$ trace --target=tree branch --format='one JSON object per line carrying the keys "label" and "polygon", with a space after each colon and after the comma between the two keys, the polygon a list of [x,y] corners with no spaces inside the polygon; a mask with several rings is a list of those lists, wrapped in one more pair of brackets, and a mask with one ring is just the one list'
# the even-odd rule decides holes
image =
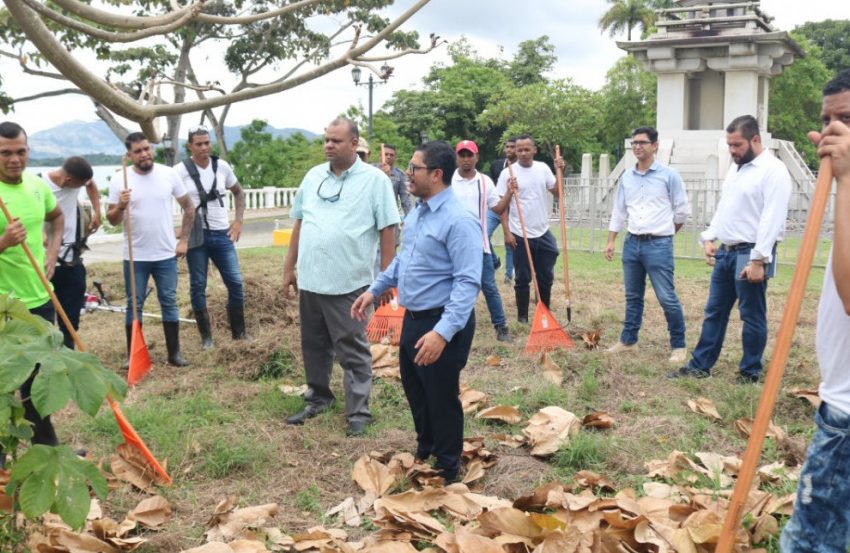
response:
{"label": "tree branch", "polygon": [[200,22],[225,25],[241,25],[253,23],[277,17],[313,5],[323,2],[325,0],[302,0],[278,9],[246,16],[223,16],[201,13],[197,19]]}
{"label": "tree branch", "polygon": [[146,26],[144,29],[128,33],[108,31],[87,24],[59,13],[37,0],[22,0],[26,5],[38,13],[65,27],[78,31],[92,37],[112,43],[125,43],[132,42],[158,35],[164,35],[172,32],[183,26],[199,14],[202,4],[194,4],[193,8],[176,20],[165,25],[157,26]]}
{"label": "tree branch", "polygon": [[68,88],[64,89],[61,89],[39,93],[32,95],[13,99],[12,103],[16,104],[48,97],[60,96],[67,94],[78,94],[85,95],[85,92],[77,88]]}
{"label": "tree branch", "polygon": [[185,12],[191,11],[196,3],[191,3],[172,12],[158,16],[138,16],[122,15],[98,9],[77,0],[53,0],[54,4],[83,19],[101,25],[118,29],[129,29],[133,30],[144,29],[149,27],[166,25],[182,17]]}

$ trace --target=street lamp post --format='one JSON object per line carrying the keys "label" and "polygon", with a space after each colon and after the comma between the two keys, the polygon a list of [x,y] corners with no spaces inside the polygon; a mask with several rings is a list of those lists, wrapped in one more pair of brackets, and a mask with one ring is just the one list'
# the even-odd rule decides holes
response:
{"label": "street lamp post", "polygon": [[351,71],[353,81],[356,86],[364,86],[368,88],[368,136],[371,140],[373,129],[373,88],[381,84],[385,84],[387,79],[392,75],[393,68],[385,63],[381,68],[381,81],[375,81],[371,72],[367,81],[363,83],[360,83],[362,71],[359,66],[354,66]]}

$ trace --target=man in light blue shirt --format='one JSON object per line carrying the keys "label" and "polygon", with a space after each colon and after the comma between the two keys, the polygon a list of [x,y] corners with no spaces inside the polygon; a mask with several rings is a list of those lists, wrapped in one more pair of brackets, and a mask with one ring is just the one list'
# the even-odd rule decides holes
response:
{"label": "man in light blue shirt", "polygon": [[625,321],[619,342],[607,350],[608,354],[625,352],[636,348],[642,321],[647,274],[666,317],[670,339],[671,353],[669,361],[674,364],[681,364],[686,360],[684,315],[674,284],[674,272],[673,237],[690,216],[690,206],[680,175],[674,170],[657,162],[654,158],[658,148],[658,131],[651,127],[641,127],[634,130],[631,143],[637,162],[635,166],[626,170],[620,180],[610,221],[608,242],[604,253],[609,262],[613,260],[615,237],[628,224],[628,233],[624,242],[622,257],[626,302]]}
{"label": "man in light blue shirt", "polygon": [[294,200],[291,216],[296,219],[284,268],[284,290],[291,299],[298,290],[304,366],[308,388],[304,410],[288,418],[287,423],[297,425],[327,409],[334,398],[330,385],[333,362],[336,357],[344,370],[345,414],[348,421],[347,436],[361,435],[372,418],[369,409],[372,359],[364,323],[349,318],[350,305],[372,281],[372,261],[380,240],[382,268],[388,266],[394,254],[394,231],[400,220],[389,179],[381,170],[361,161],[355,154],[360,135],[356,124],[343,117],[331,122],[325,133],[325,152],[328,162],[315,167],[306,174]]}
{"label": "man in light blue shirt", "polygon": [[423,460],[432,455],[436,457],[435,467],[447,483],[457,480],[463,444],[463,412],[459,396],[459,375],[467,360],[475,328],[474,306],[480,289],[483,252],[481,223],[455,198],[450,182],[456,168],[454,148],[444,142],[431,142],[422,145],[416,150],[409,166],[410,192],[419,198],[418,206],[406,217],[401,252],[365,293],[351,305],[351,318],[365,322],[368,307],[376,297],[397,285],[399,292],[399,303],[406,308],[402,329],[399,354],[402,383],[412,412],[418,440],[416,457]]}

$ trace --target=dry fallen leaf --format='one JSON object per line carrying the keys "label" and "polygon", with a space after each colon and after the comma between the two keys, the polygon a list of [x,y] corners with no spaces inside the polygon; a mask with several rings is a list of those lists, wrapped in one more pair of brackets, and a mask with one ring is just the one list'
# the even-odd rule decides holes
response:
{"label": "dry fallen leaf", "polygon": [[598,330],[582,333],[581,337],[584,344],[586,348],[590,350],[595,349],[599,347],[599,343],[601,336],[601,332]]}
{"label": "dry fallen leaf", "polygon": [[496,441],[501,445],[514,449],[518,448],[522,446],[526,443],[526,437],[519,435],[495,434],[490,437]]}
{"label": "dry fallen leaf", "polygon": [[216,508],[216,513],[208,524],[208,529],[206,534],[208,541],[214,541],[236,537],[246,528],[260,528],[267,524],[278,512],[278,504],[268,504],[237,509],[232,509],[233,501],[229,498],[218,504]]}
{"label": "dry fallen leaf", "polygon": [[374,497],[380,497],[386,493],[395,483],[397,476],[392,474],[387,466],[379,461],[367,455],[362,455],[355,464],[352,476],[355,481],[365,492],[373,494]]}
{"label": "dry fallen leaf", "polygon": [[375,369],[394,366],[398,366],[398,347],[384,344],[373,344],[370,346],[372,358],[372,368]]}
{"label": "dry fallen leaf", "polygon": [[400,368],[397,364],[396,366],[376,369],[373,369],[372,374],[374,378],[381,378],[390,380],[394,380],[401,381]]}
{"label": "dry fallen leaf", "polygon": [[531,454],[537,456],[546,456],[554,454],[557,450],[568,443],[570,436],[577,434],[580,430],[581,424],[576,415],[556,406],[549,406],[542,409],[530,419],[527,427],[523,430],[523,434],[528,437],[532,449]]}
{"label": "dry fallen leaf", "polygon": [[563,383],[563,377],[564,379],[563,371],[551,358],[546,352],[543,352],[538,360],[538,364],[543,368],[543,377],[548,381],[554,385],[559,386]]}
{"label": "dry fallen leaf", "polygon": [[582,488],[588,488],[604,490],[615,491],[614,483],[607,477],[588,470],[583,470],[578,472],[574,476],[574,478],[576,485]]}
{"label": "dry fallen leaf", "polygon": [[485,362],[487,366],[493,367],[497,367],[501,365],[501,360],[500,356],[494,354],[487,357]]}
{"label": "dry fallen leaf", "polygon": [[[743,418],[736,421],[735,424],[736,429],[742,438],[749,438],[752,431],[753,420],[748,418]],[[774,424],[772,420],[769,421],[766,433],[766,437],[774,438],[778,441],[784,440],[786,436],[784,430],[780,427]]]}
{"label": "dry fallen leaf", "polygon": [[338,505],[332,508],[325,513],[325,517],[330,517],[339,514],[341,519],[347,526],[354,527],[359,527],[362,522],[353,498],[349,496]]}
{"label": "dry fallen leaf", "polygon": [[522,421],[522,417],[517,408],[513,406],[500,406],[502,405],[488,408],[478,412],[476,418],[487,420],[493,420],[510,424],[517,424]]}
{"label": "dry fallen leaf", "polygon": [[461,391],[460,398],[464,414],[471,414],[479,410],[489,401],[489,397],[486,393],[470,388],[467,386],[461,386]]}
{"label": "dry fallen leaf", "polygon": [[822,400],[820,398],[818,389],[804,389],[795,389],[790,391],[791,395],[797,398],[804,399],[810,403],[817,409],[820,405]]}
{"label": "dry fallen leaf", "polygon": [[702,414],[719,421],[722,419],[714,404],[709,398],[700,397],[695,400],[688,400],[687,403],[690,409],[697,414]]}
{"label": "dry fallen leaf", "polygon": [[146,527],[152,529],[158,528],[170,520],[172,514],[172,510],[171,506],[167,500],[158,495],[143,500],[133,509],[127,513],[128,520],[133,520]]}
{"label": "dry fallen leaf", "polygon": [[290,396],[303,396],[308,389],[307,383],[299,386],[281,385],[277,388],[285,395]]}
{"label": "dry fallen leaf", "polygon": [[613,427],[615,423],[614,418],[606,412],[596,412],[586,415],[582,420],[582,426],[586,427],[602,429],[609,429]]}

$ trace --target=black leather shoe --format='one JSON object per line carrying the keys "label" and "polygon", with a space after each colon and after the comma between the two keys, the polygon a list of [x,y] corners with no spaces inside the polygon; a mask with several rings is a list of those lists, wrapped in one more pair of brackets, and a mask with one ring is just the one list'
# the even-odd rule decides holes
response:
{"label": "black leather shoe", "polygon": [[286,419],[287,424],[294,425],[303,425],[305,421],[318,415],[327,409],[325,408],[308,406],[300,412],[291,416]]}
{"label": "black leather shoe", "polygon": [[368,421],[359,420],[355,421],[349,421],[346,431],[346,437],[355,437],[362,436],[365,432],[366,428],[368,425]]}
{"label": "black leather shoe", "polygon": [[444,469],[439,469],[438,475],[442,477],[444,481],[444,485],[447,486],[454,483],[460,481],[459,476],[459,470],[457,469],[452,470]]}
{"label": "black leather shoe", "polygon": [[759,377],[758,375],[739,373],[736,379],[736,384],[759,384]]}
{"label": "black leather shoe", "polygon": [[497,339],[499,341],[508,343],[512,342],[512,338],[508,329],[506,326],[500,326],[496,327]]}

